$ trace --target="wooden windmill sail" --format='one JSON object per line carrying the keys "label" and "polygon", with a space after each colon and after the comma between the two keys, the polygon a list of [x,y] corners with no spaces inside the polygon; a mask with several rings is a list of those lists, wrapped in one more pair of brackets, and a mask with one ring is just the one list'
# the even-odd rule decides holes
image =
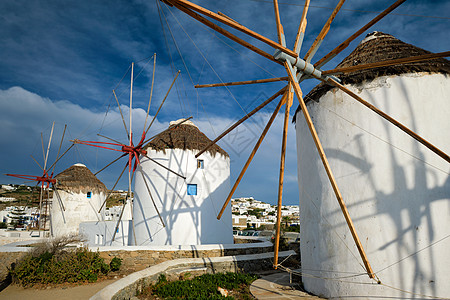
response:
{"label": "wooden windmill sail", "polygon": [[57,180],[53,176],[57,162],[73,147],[73,144],[60,155],[61,149],[63,143],[67,125],[65,125],[55,160],[49,167],[49,154],[55,126],[55,122],[53,122],[47,146],[45,151],[43,134],[41,132],[41,137],[43,160],[43,165],[39,164],[37,160],[32,156],[33,161],[37,164],[42,171],[42,176],[15,174],[7,174],[5,175],[36,182],[36,186],[40,185],[39,205],[39,209],[38,230],[46,230],[49,217],[51,200],[50,193],[51,188],[55,194],[60,206],[62,210],[66,210],[64,204],[56,188],[57,184]]}
{"label": "wooden windmill sail", "polygon": [[[153,55],[153,72],[150,96],[149,98],[145,122],[143,126],[143,130],[138,142],[133,141],[134,133],[132,127],[133,88],[134,72],[134,63],[131,64],[131,71],[129,107],[129,121],[128,128],[121,110],[119,100],[114,89],[113,94],[119,109],[122,120],[127,137],[128,143],[126,144],[99,134],[102,137],[110,141],[109,142],[73,140],[75,144],[81,144],[110,150],[123,153],[119,157],[111,162],[93,175],[96,175],[122,158],[126,158],[126,162],[122,171],[99,210],[99,213],[114,190],[119,181],[123,175],[126,169],[128,169],[128,192],[127,196],[130,201],[132,198],[132,182],[135,175],[137,169],[140,164],[140,156],[144,157],[161,167],[184,179],[184,176],[171,170],[162,164],[149,157],[144,149],[145,144],[153,140],[156,135],[148,139],[147,135],[150,129],[168,96],[180,72],[177,73],[159,107],[148,126],[147,127],[153,92],[156,63],[156,54]],[[125,201],[122,208],[112,239],[113,242],[123,215],[127,201]],[[149,197],[158,213],[162,226],[165,226],[164,222],[160,215],[152,196],[150,189],[147,188]],[[140,174],[147,187],[148,185],[147,180],[141,171]],[[132,215],[134,240],[136,244],[136,237],[134,231],[134,220]],[[188,118],[176,125],[177,127],[191,118]],[[164,131],[171,130],[174,126],[172,126]]]}
{"label": "wooden windmill sail", "polygon": [[[280,232],[280,212],[282,201],[287,132],[290,107],[292,103],[294,93],[299,102],[299,107],[305,119],[335,195],[365,267],[366,271],[370,278],[374,278],[374,273],[368,259],[349,214],[343,198],[337,184],[303,98],[300,82],[306,79],[314,78],[324,83],[338,88],[391,123],[396,126],[415,139],[446,161],[450,163],[450,156],[410,129],[363,99],[345,87],[333,74],[365,70],[393,65],[397,66],[413,62],[417,62],[449,56],[450,52],[434,53],[419,53],[406,57],[386,60],[349,67],[344,67],[326,71],[322,69],[327,62],[347,48],[349,44],[376,23],[402,4],[406,0],[398,0],[357,31],[325,56],[313,63],[314,56],[328,32],[333,21],[346,0],[340,0],[336,6],[319,34],[303,58],[299,56],[305,34],[307,13],[309,8],[310,0],[306,0],[296,38],[292,49],[286,45],[283,28],[281,23],[277,0],[273,0],[278,41],[273,41],[242,25],[233,19],[221,13],[216,13],[186,0],[161,0],[165,3],[176,8],[228,38],[275,63],[284,67],[288,77],[271,78],[267,79],[204,85],[195,87],[209,87],[259,83],[288,80],[287,85],[216,138],[211,144],[215,143],[236,127],[279,96],[283,95],[256,145],[225,202],[222,211],[226,207],[266,134],[282,106],[286,103],[283,131],[278,198],[277,233],[275,248],[274,267],[278,266],[278,247]],[[211,19],[239,31],[272,47],[276,51],[274,55],[269,54],[248,41],[238,37],[229,31],[212,22]],[[198,155],[199,155],[209,147],[205,147]]]}

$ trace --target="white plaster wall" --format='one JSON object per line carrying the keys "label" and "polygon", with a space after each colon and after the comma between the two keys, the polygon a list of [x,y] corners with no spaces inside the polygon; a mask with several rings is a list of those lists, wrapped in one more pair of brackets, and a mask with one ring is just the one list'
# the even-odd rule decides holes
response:
{"label": "white plaster wall", "polygon": [[[114,221],[107,221],[85,222],[80,223],[79,227],[80,233],[86,240],[85,245],[86,243],[89,247],[108,246],[128,246],[132,234],[131,227],[131,220],[122,220],[118,223],[115,219]],[[113,234],[116,229],[116,235]],[[114,242],[112,239],[114,235]]]}
{"label": "white plaster wall", "polygon": [[52,200],[51,213],[50,217],[51,219],[51,230],[52,236],[56,237],[73,233],[79,233],[79,226],[81,222],[98,221],[103,221],[104,217],[104,207],[100,213],[98,212],[107,195],[101,193],[98,194],[93,192],[92,191],[91,198],[87,198],[87,193],[78,193],[61,190],[57,190],[62,200],[65,210],[63,210],[59,201],[56,197],[56,194]]}
{"label": "white plaster wall", "polygon": [[[230,162],[228,158],[218,154],[214,157],[207,153],[202,154],[199,158],[204,160],[204,169],[197,169],[197,160],[191,150],[184,151],[180,149],[168,149],[166,153],[150,150],[148,156],[174,171],[185,176],[186,180],[170,172],[145,158],[141,159],[141,166],[135,176],[135,191],[133,208],[135,232],[138,245],[191,245],[225,243],[233,243],[231,209],[229,204],[220,221],[216,218],[230,190]],[[154,207],[142,178],[142,173],[147,180],[151,193],[166,226],[163,227]],[[197,196],[187,196],[187,183],[197,184],[198,192]]]}
{"label": "white plaster wall", "polygon": [[[300,202],[302,268],[305,274],[312,274],[323,279],[302,276],[307,290],[316,294],[331,297],[371,299],[376,296],[408,298],[423,298],[415,293],[447,298],[450,294],[449,252],[450,246],[449,230],[450,226],[450,189],[449,164],[400,130],[342,92],[333,90],[324,95],[319,102],[309,102],[308,108],[344,199],[373,269],[383,284],[376,284],[365,275],[355,276],[364,273],[361,259],[355,246],[321,162],[301,111],[298,115],[296,124]],[[396,77],[381,77],[363,87],[348,87],[362,97],[422,136],[448,154],[450,153],[450,107],[449,103],[450,79],[442,74],[421,74]],[[386,285],[413,293],[404,292],[390,288]]]}

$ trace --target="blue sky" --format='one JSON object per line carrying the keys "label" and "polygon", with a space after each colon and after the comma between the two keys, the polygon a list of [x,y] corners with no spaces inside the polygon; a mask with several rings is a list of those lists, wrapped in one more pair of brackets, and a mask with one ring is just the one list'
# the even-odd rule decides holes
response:
{"label": "blue sky", "polygon": [[[178,69],[182,72],[150,133],[156,133],[167,127],[169,121],[189,116],[212,139],[236,120],[282,87],[282,83],[227,88],[194,89],[192,84],[211,83],[266,78],[286,75],[282,67],[211,31],[177,10],[162,3],[160,12],[156,1],[18,1],[2,0],[0,4],[0,119],[1,173],[40,174],[39,168],[29,155],[42,162],[41,132],[47,142],[53,120],[56,127],[49,162],[54,161],[64,125],[69,125],[63,150],[68,147],[68,140],[73,138],[97,140],[97,132],[125,142],[126,137],[119,114],[111,93],[125,74],[125,78],[117,88],[123,110],[127,115],[129,74],[127,70],[132,61],[137,62],[135,75],[142,70],[135,83],[133,106],[133,128],[141,132],[149,95],[152,67],[151,55],[157,52],[157,62],[154,95],[150,115],[154,114]],[[404,41],[433,52],[449,51],[450,1],[417,1],[409,0],[351,44],[349,48],[323,68],[332,68],[354,49],[366,34],[375,30],[386,32]],[[274,204],[276,200],[282,125],[283,116],[279,115],[235,195],[250,196]],[[347,0],[335,20],[327,37],[313,60],[316,61],[365,24],[394,1],[379,0],[375,1]],[[220,11],[259,33],[276,41],[276,30],[271,1],[249,0],[226,0],[222,1],[194,1],[213,11]],[[232,181],[236,178],[274,107],[272,104],[220,144],[231,155]],[[82,162],[95,172],[117,156],[117,154],[78,145],[57,166],[55,172],[60,172],[74,163]],[[303,53],[308,49],[338,1],[318,0],[311,1]],[[288,140],[287,162],[284,199],[284,204],[298,204],[298,193],[294,125],[290,124]],[[303,1],[282,0],[279,6],[288,46],[292,47],[301,13]],[[121,169],[120,164],[99,174],[99,178],[111,188]],[[310,80],[301,84],[305,94],[318,82]],[[1,175],[0,183],[22,183],[17,180]],[[247,38],[270,54],[274,50],[259,42]],[[119,183],[119,188],[126,188],[126,180]]]}

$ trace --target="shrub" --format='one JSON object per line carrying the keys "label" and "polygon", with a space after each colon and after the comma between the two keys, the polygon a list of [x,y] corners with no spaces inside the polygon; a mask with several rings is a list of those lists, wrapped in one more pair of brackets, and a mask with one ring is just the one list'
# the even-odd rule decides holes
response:
{"label": "shrub", "polygon": [[118,271],[120,268],[122,263],[122,259],[115,257],[111,260],[111,261],[109,265],[112,272],[113,271]]}
{"label": "shrub", "polygon": [[254,275],[226,272],[228,273],[206,274],[202,275],[189,280],[184,280],[172,282],[167,282],[167,281],[164,275],[160,275],[158,282],[152,289],[152,293],[163,299],[169,298],[170,299],[225,299],[218,291],[218,287],[224,288],[228,290],[234,290],[238,289],[243,285],[250,285],[257,277]]}
{"label": "shrub", "polygon": [[[13,282],[25,286],[31,286],[37,283],[46,284],[52,284],[82,282],[95,282],[99,277],[107,274],[111,268],[100,256],[98,252],[92,252],[85,248],[67,249],[67,245],[75,241],[74,235],[56,239],[50,242],[41,244],[30,251],[10,272]],[[120,268],[121,260],[116,258],[114,265],[115,268]]]}

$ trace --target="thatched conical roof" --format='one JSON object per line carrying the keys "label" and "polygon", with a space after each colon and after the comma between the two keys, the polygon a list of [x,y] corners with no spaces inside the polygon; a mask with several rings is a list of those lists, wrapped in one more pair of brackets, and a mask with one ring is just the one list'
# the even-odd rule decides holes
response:
{"label": "thatched conical roof", "polygon": [[[338,64],[336,68],[346,67],[364,64],[403,58],[432,53],[428,51],[404,42],[396,38],[391,35],[376,31],[367,35],[365,39],[358,45],[354,51]],[[342,84],[358,84],[364,82],[369,82],[380,76],[399,75],[409,73],[424,72],[450,74],[450,62],[444,58],[440,58],[431,60],[376,68],[343,74],[336,76],[340,79]],[[316,101],[334,87],[321,83],[309,92],[305,97],[306,102],[313,100]],[[296,113],[301,109],[298,107]]]}
{"label": "thatched conical roof", "polygon": [[[158,151],[162,151],[165,153],[165,149],[176,149],[200,151],[212,141],[203,133],[190,121],[185,121],[185,122],[161,133],[154,138],[144,147],[145,149],[149,148]],[[213,157],[218,153],[226,157],[230,156],[223,149],[216,144],[215,144],[207,150]],[[173,125],[184,120],[180,120],[170,123]]]}
{"label": "thatched conical roof", "polygon": [[85,165],[81,164],[75,164],[70,167],[62,172],[55,176],[57,183],[56,188],[67,191],[87,193],[88,192],[99,193],[101,192],[106,193],[107,189],[105,185],[98,179],[95,176]]}

